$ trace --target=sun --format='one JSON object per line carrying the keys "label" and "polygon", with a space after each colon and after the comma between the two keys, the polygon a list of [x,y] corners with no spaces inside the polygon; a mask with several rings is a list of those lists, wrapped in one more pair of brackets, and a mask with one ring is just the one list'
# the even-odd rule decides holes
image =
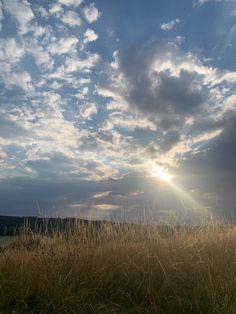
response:
{"label": "sun", "polygon": [[164,181],[169,182],[174,178],[174,176],[166,172],[168,171],[163,168],[159,166],[155,166],[153,169],[153,172],[154,176],[155,176]]}

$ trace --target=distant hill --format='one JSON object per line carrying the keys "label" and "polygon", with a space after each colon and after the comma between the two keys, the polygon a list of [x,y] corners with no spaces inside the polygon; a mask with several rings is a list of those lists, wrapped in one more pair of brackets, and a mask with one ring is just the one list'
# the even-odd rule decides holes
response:
{"label": "distant hill", "polygon": [[51,233],[57,230],[61,231],[65,231],[76,223],[87,224],[90,222],[96,226],[100,226],[102,223],[102,221],[91,221],[72,218],[50,218],[30,217],[26,217],[4,216],[0,216],[0,236],[11,236],[19,234],[23,227],[27,227],[34,232],[43,232],[48,231],[46,232]]}
{"label": "distant hill", "polygon": [[[75,224],[92,225],[92,229],[98,231],[103,224],[109,221],[89,220],[74,218],[44,218],[33,216],[24,217],[12,216],[0,216],[0,236],[11,236],[19,234],[22,229],[26,227],[31,231],[35,233],[44,233],[51,234],[56,231],[65,232],[71,229]],[[154,224],[157,229],[159,233],[165,236],[170,235],[177,230],[183,227],[179,224],[175,224],[171,225],[161,223],[163,224]],[[121,225],[127,225],[131,226],[136,224],[125,222],[120,223],[116,222],[109,222],[109,225],[111,225],[115,228]],[[190,231],[192,231],[204,228],[203,226],[199,225],[188,225],[190,226],[183,225]],[[140,228],[145,227],[145,225],[140,224]],[[222,225],[221,228],[225,228]]]}

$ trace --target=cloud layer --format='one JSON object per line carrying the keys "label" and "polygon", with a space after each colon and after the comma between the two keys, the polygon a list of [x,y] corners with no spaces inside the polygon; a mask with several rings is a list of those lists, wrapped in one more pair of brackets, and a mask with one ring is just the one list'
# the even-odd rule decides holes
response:
{"label": "cloud layer", "polygon": [[[234,36],[234,16],[230,13],[232,2],[225,3],[222,12],[222,25],[228,26],[227,50],[222,50],[219,56],[213,58],[217,40],[205,56],[201,48],[201,42],[195,43],[193,36],[195,30],[189,35],[188,31],[189,15],[202,14],[206,1],[193,2],[187,15],[185,6],[176,16],[169,14],[156,16],[147,29],[140,33],[140,40],[136,36],[135,22],[138,17],[143,27],[149,22],[142,22],[143,10],[137,3],[137,12],[121,11],[123,7],[78,0],[59,0],[40,4],[33,1],[1,0],[0,5],[0,84],[1,88],[0,123],[0,214],[34,215],[39,214],[88,217],[91,213],[97,218],[123,219],[124,211],[127,219],[143,214],[143,208],[150,208],[150,217],[157,214],[162,215],[194,207],[170,186],[155,178],[153,169],[159,165],[174,175],[177,184],[189,195],[214,213],[232,215],[235,199],[233,191],[235,186],[236,168],[234,157],[236,150],[235,136],[236,110],[235,88],[236,84],[236,68],[221,60],[235,47]],[[119,21],[126,12],[131,17],[126,26]],[[212,2],[215,7],[224,4]],[[227,31],[222,27],[222,34]]]}

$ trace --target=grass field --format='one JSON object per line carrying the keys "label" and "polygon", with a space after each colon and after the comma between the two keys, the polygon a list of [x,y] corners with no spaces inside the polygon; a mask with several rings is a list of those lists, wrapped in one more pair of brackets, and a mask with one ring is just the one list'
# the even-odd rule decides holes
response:
{"label": "grass field", "polygon": [[79,224],[64,233],[56,232],[52,235],[42,234],[31,234],[26,228],[18,238],[9,244],[7,248],[2,248],[0,255],[0,313],[133,313],[205,313],[236,313],[236,227],[215,225],[199,227],[165,227],[161,228],[157,225],[140,226],[123,224],[119,225],[104,223],[98,228],[92,224],[86,225]]}

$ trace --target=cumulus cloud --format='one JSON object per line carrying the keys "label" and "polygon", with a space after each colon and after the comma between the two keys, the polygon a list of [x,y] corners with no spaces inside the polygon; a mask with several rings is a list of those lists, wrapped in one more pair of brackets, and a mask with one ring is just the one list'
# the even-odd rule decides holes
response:
{"label": "cumulus cloud", "polygon": [[[235,80],[235,72],[229,72],[204,66],[198,58],[190,53],[183,52],[175,43],[170,43],[157,41],[153,41],[140,47],[133,47],[124,51],[114,54],[114,60],[105,71],[104,80],[98,86],[98,92],[105,97],[111,97],[115,105],[120,103],[127,105],[119,108],[124,113],[128,109],[134,114],[144,115],[152,123],[156,124],[157,146],[157,151],[161,160],[161,153],[170,164],[172,160],[177,160],[188,151],[193,149],[192,143],[188,140],[190,133],[193,138],[198,136],[202,133],[217,129],[217,121],[221,120],[223,108],[226,100],[218,90],[217,84],[234,84]],[[111,107],[113,110],[119,107]],[[211,139],[209,134],[208,141]]]}
{"label": "cumulus cloud", "polygon": [[86,6],[83,8],[83,12],[86,19],[89,23],[92,23],[96,21],[101,15],[101,14],[95,6],[94,2],[93,4],[92,2],[89,6]]}
{"label": "cumulus cloud", "polygon": [[49,9],[49,13],[53,15],[56,14],[54,15],[60,16],[64,11],[62,7],[59,3],[55,3],[51,5]]}
{"label": "cumulus cloud", "polygon": [[202,5],[208,2],[232,2],[232,3],[236,1],[234,0],[195,0],[194,4],[201,5]]}
{"label": "cumulus cloud", "polygon": [[0,63],[1,69],[0,76],[2,81],[8,89],[14,87],[12,86],[17,86],[24,90],[24,91],[29,92],[33,90],[33,87],[31,83],[31,78],[30,74],[26,71],[20,69],[16,70],[15,68],[19,63],[25,54],[25,49],[22,45],[17,42],[15,38],[11,38],[7,39],[0,38]]}
{"label": "cumulus cloud", "polygon": [[82,59],[76,58],[67,58],[66,61],[66,72],[71,73],[78,71],[84,71],[86,72],[93,68],[99,61],[100,60],[100,56],[98,54],[94,53],[95,54],[91,54],[86,58]]}
{"label": "cumulus cloud", "polygon": [[[113,67],[108,74],[108,88],[115,94],[119,94],[124,100],[129,105],[130,109],[137,109],[147,115],[151,120],[155,121],[160,128],[167,131],[173,129],[177,131],[184,122],[194,111],[198,111],[203,105],[208,96],[203,88],[203,79],[201,75],[195,71],[190,70],[185,67],[187,60],[185,54],[181,54],[177,47],[162,43],[151,43],[141,48],[139,47],[130,49],[118,56],[118,67],[119,75],[115,74],[118,70]],[[184,65],[176,72],[175,62]]]}
{"label": "cumulus cloud", "polygon": [[93,103],[86,103],[80,107],[80,114],[84,120],[88,120],[91,119],[91,116],[97,113],[97,108],[95,104]]}
{"label": "cumulus cloud", "polygon": [[12,1],[3,0],[3,8],[9,12],[16,21],[18,25],[19,31],[23,34],[28,32],[28,26],[31,21],[34,17],[34,15],[29,3],[27,1],[11,0]]}
{"label": "cumulus cloud", "polygon": [[57,0],[58,2],[65,6],[72,6],[77,7],[84,1],[82,0]]}
{"label": "cumulus cloud", "polygon": [[29,137],[29,134],[20,124],[15,121],[10,119],[10,118],[5,117],[0,114],[0,137],[5,138],[14,138],[28,135]]}
{"label": "cumulus cloud", "polygon": [[13,72],[9,73],[5,76],[3,80],[7,88],[9,88],[13,86],[18,86],[24,90],[25,92],[29,92],[33,90],[33,87],[31,83],[31,77],[28,72],[24,72]]}
{"label": "cumulus cloud", "polygon": [[35,41],[31,42],[30,41],[26,47],[26,51],[28,54],[33,56],[34,60],[40,71],[48,71],[48,70],[53,68],[54,62],[53,58],[50,55],[50,53]]}
{"label": "cumulus cloud", "polygon": [[180,23],[180,20],[177,18],[167,23],[162,23],[160,26],[161,29],[165,31],[168,31],[172,29],[179,23]]}
{"label": "cumulus cloud", "polygon": [[37,12],[40,16],[41,18],[46,19],[49,17],[49,14],[47,10],[42,6],[35,8],[35,12]]}
{"label": "cumulus cloud", "polygon": [[17,42],[15,38],[10,38],[6,39],[0,38],[0,60],[3,61],[7,61],[11,63],[14,63],[19,62],[19,61],[23,56],[25,52],[23,47]]}
{"label": "cumulus cloud", "polygon": [[[0,210],[6,209],[17,214],[16,206],[31,214],[38,197],[48,214],[52,214],[52,203],[56,204],[59,215],[76,215],[78,210],[86,217],[87,209],[94,206],[94,212],[102,217],[106,211],[114,219],[120,215],[120,208],[124,206],[131,215],[147,205],[148,200],[162,211],[181,208],[181,203],[170,191],[166,192],[151,175],[148,160],[171,169],[187,188],[197,188],[198,195],[213,194],[217,190],[220,197],[228,196],[228,209],[233,203],[233,191],[227,182],[235,183],[235,145],[233,135],[235,131],[235,95],[236,72],[208,66],[197,55],[180,49],[184,37],[178,36],[171,41],[159,41],[155,40],[115,52],[111,63],[106,63],[110,55],[103,56],[88,48],[88,43],[98,39],[97,31],[85,26],[80,28],[82,18],[90,24],[96,21],[101,14],[92,2],[79,7],[81,0],[60,0],[41,7],[31,1],[3,0],[3,17],[0,4],[0,22],[8,20],[0,41],[1,95],[4,101],[0,108],[0,161],[1,167]],[[160,25],[165,32],[173,28],[181,21],[176,19]],[[223,183],[222,187],[208,188],[209,179]],[[235,32],[232,26],[232,37]],[[12,200],[12,192],[16,198]],[[185,178],[180,177],[185,172]]]}
{"label": "cumulus cloud", "polygon": [[62,19],[61,19],[63,23],[64,23],[71,26],[79,26],[83,23],[82,22],[79,16],[76,12],[72,11],[67,11],[64,15],[63,13]]}
{"label": "cumulus cloud", "polygon": [[85,32],[84,35],[84,42],[85,44],[93,41],[97,40],[98,36],[94,31],[94,30],[88,28]]}
{"label": "cumulus cloud", "polygon": [[57,55],[64,54],[70,52],[72,52],[75,48],[78,42],[78,40],[76,37],[72,36],[73,37],[63,38],[62,37],[57,41],[49,45],[48,50],[51,54],[59,54]]}

